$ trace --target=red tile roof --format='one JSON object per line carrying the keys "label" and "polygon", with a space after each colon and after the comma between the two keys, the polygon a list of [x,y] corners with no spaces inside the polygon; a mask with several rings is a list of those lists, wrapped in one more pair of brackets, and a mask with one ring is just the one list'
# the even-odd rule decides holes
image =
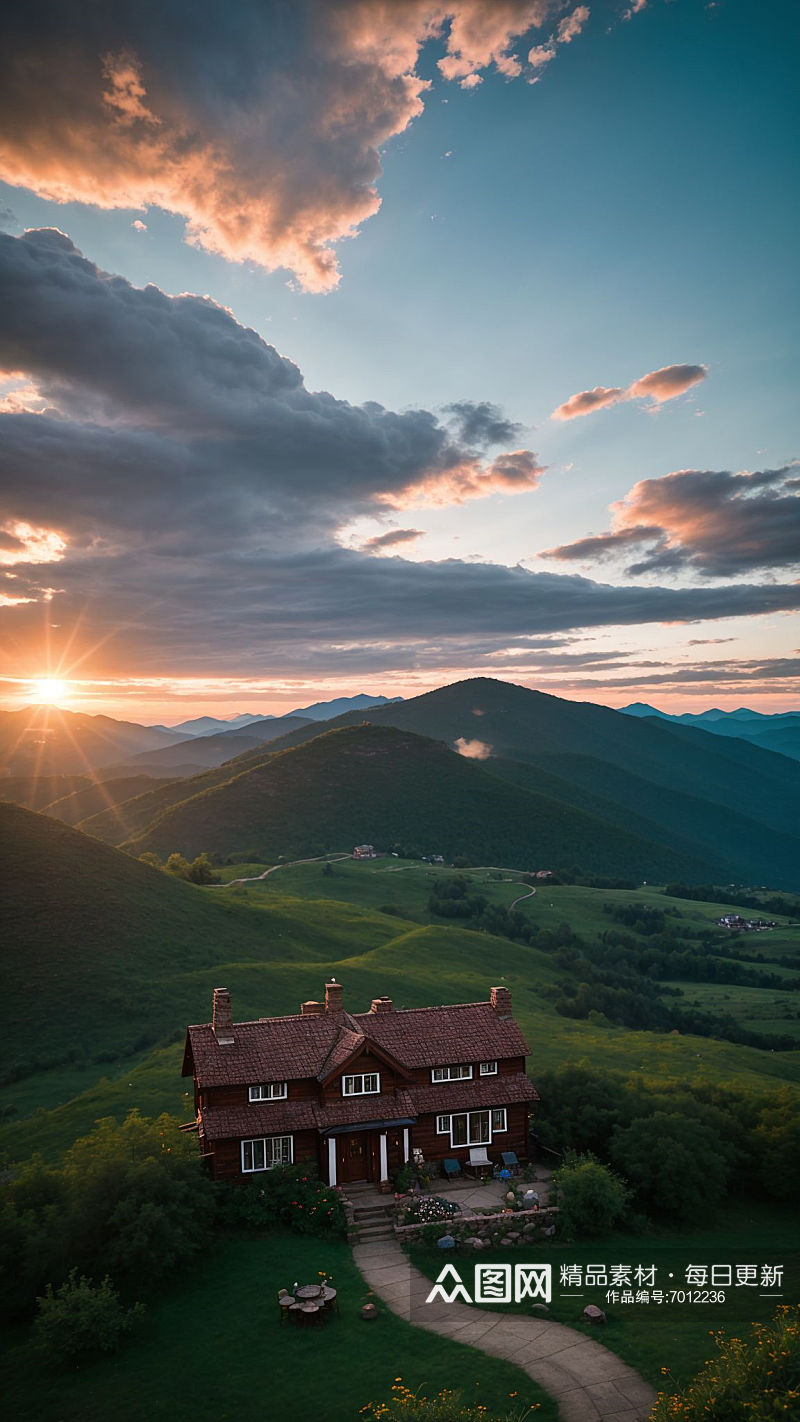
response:
{"label": "red tile roof", "polygon": [[401,1121],[415,1118],[417,1114],[409,1092],[402,1090],[393,1095],[378,1094],[328,1103],[309,1101],[287,1101],[219,1109],[206,1108],[202,1113],[203,1134],[210,1140],[254,1138],[309,1129],[323,1131],[349,1125],[357,1126],[376,1121]]}
{"label": "red tile roof", "polygon": [[444,1113],[509,1105],[521,1102],[539,1101],[539,1097],[528,1077],[521,1073],[499,1075],[488,1079],[437,1084],[425,1087],[415,1085],[410,1090],[414,1100],[417,1114],[430,1113]]}
{"label": "red tile roof", "polygon": [[530,1049],[514,1019],[501,1017],[488,1002],[372,1013],[295,1015],[234,1024],[234,1044],[220,1047],[209,1024],[189,1027],[183,1074],[195,1074],[201,1088],[323,1076],[347,1060],[361,1039],[382,1049],[407,1069],[527,1056]]}

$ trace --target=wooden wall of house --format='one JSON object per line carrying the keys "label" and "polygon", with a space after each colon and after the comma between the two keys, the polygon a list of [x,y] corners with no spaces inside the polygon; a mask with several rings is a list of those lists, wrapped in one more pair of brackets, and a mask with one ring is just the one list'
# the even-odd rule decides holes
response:
{"label": "wooden wall of house", "polygon": [[[446,1113],[421,1114],[416,1124],[411,1131],[412,1148],[421,1148],[425,1160],[432,1161],[454,1158],[464,1161],[469,1159],[469,1146],[452,1147],[449,1134],[436,1134],[436,1115]],[[495,1163],[500,1163],[502,1151],[514,1151],[520,1160],[528,1159],[528,1106],[524,1103],[517,1103],[507,1107],[507,1130],[502,1133],[496,1133],[487,1148],[488,1157]]]}
{"label": "wooden wall of house", "polygon": [[[242,1183],[261,1178],[261,1172],[241,1173],[241,1142],[239,1138],[205,1143],[205,1150],[211,1154],[210,1165],[212,1176],[215,1180],[223,1180]],[[294,1132],[294,1163],[306,1161],[319,1163],[318,1136],[316,1130]]]}
{"label": "wooden wall of house", "polygon": [[381,1094],[393,1095],[398,1087],[404,1084],[405,1078],[397,1075],[384,1061],[366,1050],[339,1072],[320,1089],[322,1099],[327,1102],[343,1100],[342,1083],[342,1076],[365,1073],[379,1073]]}

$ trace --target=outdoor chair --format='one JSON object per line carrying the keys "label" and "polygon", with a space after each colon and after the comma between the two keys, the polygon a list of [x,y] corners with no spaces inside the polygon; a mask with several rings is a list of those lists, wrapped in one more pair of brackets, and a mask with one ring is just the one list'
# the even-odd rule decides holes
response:
{"label": "outdoor chair", "polygon": [[469,1168],[482,1174],[487,1170],[491,1171],[492,1165],[485,1146],[470,1148],[469,1163]]}
{"label": "outdoor chair", "polygon": [[513,1173],[518,1173],[520,1168],[518,1157],[514,1151],[505,1151],[501,1153],[503,1164],[507,1169]]}
{"label": "outdoor chair", "polygon": [[447,1178],[455,1178],[462,1175],[462,1169],[459,1160],[455,1158],[448,1158],[443,1161],[443,1170]]}

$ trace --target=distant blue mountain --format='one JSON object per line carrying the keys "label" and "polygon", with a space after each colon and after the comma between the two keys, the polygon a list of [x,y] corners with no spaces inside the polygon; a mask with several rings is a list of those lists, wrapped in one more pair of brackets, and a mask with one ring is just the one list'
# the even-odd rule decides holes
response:
{"label": "distant blue mountain", "polygon": [[699,713],[686,713],[671,715],[645,703],[633,703],[620,709],[625,714],[642,719],[655,718],[678,725],[693,726],[712,734],[742,739],[763,748],[800,761],[800,712],[766,714],[742,707],[728,713],[715,707]]}

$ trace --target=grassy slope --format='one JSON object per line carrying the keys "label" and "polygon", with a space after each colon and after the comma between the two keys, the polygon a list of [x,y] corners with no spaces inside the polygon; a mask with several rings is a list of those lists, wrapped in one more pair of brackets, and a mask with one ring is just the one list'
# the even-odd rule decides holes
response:
{"label": "grassy slope", "polygon": [[[176,998],[170,979],[184,971],[218,976],[220,962],[263,961],[277,954],[284,960],[341,957],[354,943],[352,916],[345,908],[321,918],[312,908],[264,915],[233,894],[222,899],[177,881],[44,816],[10,805],[0,805],[0,833],[4,870],[1,942],[5,991],[5,1015],[0,1054],[3,1075],[17,1063],[62,1061],[72,1051],[80,1058],[124,1055],[182,1027],[195,1004],[191,994]],[[370,942],[381,942],[396,931],[392,922],[370,924]]]}
{"label": "grassy slope", "polygon": [[43,810],[53,801],[69,795],[73,792],[91,785],[93,780],[83,775],[50,775],[34,776],[10,776],[0,780],[0,800],[22,805],[32,810]]}
{"label": "grassy slope", "polygon": [[[652,1232],[644,1243],[629,1233],[615,1232],[591,1241],[572,1243],[542,1241],[536,1248],[543,1262],[552,1262],[554,1279],[551,1317],[598,1339],[643,1373],[658,1388],[666,1387],[661,1368],[668,1367],[677,1388],[690,1380],[712,1353],[709,1330],[725,1327],[740,1337],[742,1326],[772,1317],[777,1299],[760,1297],[759,1289],[730,1288],[724,1303],[704,1306],[696,1303],[605,1304],[604,1289],[590,1289],[583,1298],[571,1297],[559,1284],[560,1265],[623,1261],[657,1266],[657,1286],[665,1289],[682,1287],[687,1264],[784,1264],[785,1302],[792,1302],[800,1272],[800,1228],[796,1210],[747,1201],[717,1211],[715,1219],[703,1228],[687,1226]],[[418,1268],[434,1279],[441,1268],[441,1251],[417,1245],[410,1253]],[[586,1302],[598,1303],[608,1318],[601,1334],[581,1317]],[[481,1253],[481,1263],[507,1263],[510,1251],[499,1248]],[[525,1305],[498,1308],[498,1312],[527,1312]]]}
{"label": "grassy slope", "polygon": [[[518,1391],[516,1402],[541,1403],[540,1422],[556,1422],[557,1407],[515,1366],[413,1327],[381,1310],[379,1321],[367,1328],[358,1314],[367,1292],[346,1244],[275,1233],[265,1238],[224,1240],[178,1282],[149,1304],[147,1314],[120,1355],[80,1368],[45,1371],[21,1329],[8,1336],[1,1355],[6,1403],[11,1415],[32,1422],[137,1422],[173,1422],[191,1416],[194,1422],[218,1422],[222,1419],[319,1418],[327,1422],[354,1422],[365,1403],[387,1399],[398,1374],[412,1388],[432,1393],[460,1382],[471,1401],[483,1401],[493,1414],[507,1411],[510,1393]],[[320,1330],[280,1329],[276,1300],[279,1287],[291,1287],[295,1279],[315,1282],[320,1267],[330,1272],[339,1293],[340,1312]]]}
{"label": "grassy slope", "polygon": [[462,853],[485,862],[496,860],[536,868],[542,863],[579,863],[592,871],[650,877],[690,871],[696,862],[646,843],[575,808],[510,786],[438,743],[390,728],[366,725],[325,733],[169,810],[126,846],[134,852],[150,850],[165,854],[177,849],[191,857],[205,850],[223,857],[303,857],[345,844],[410,842],[450,859]]}
{"label": "grassy slope", "polygon": [[43,805],[27,806],[31,808],[45,809],[48,814],[68,825],[76,825],[87,817],[107,810],[112,811],[118,806],[134,797],[173,782],[155,780],[149,775],[140,774],[100,781],[91,781]]}

